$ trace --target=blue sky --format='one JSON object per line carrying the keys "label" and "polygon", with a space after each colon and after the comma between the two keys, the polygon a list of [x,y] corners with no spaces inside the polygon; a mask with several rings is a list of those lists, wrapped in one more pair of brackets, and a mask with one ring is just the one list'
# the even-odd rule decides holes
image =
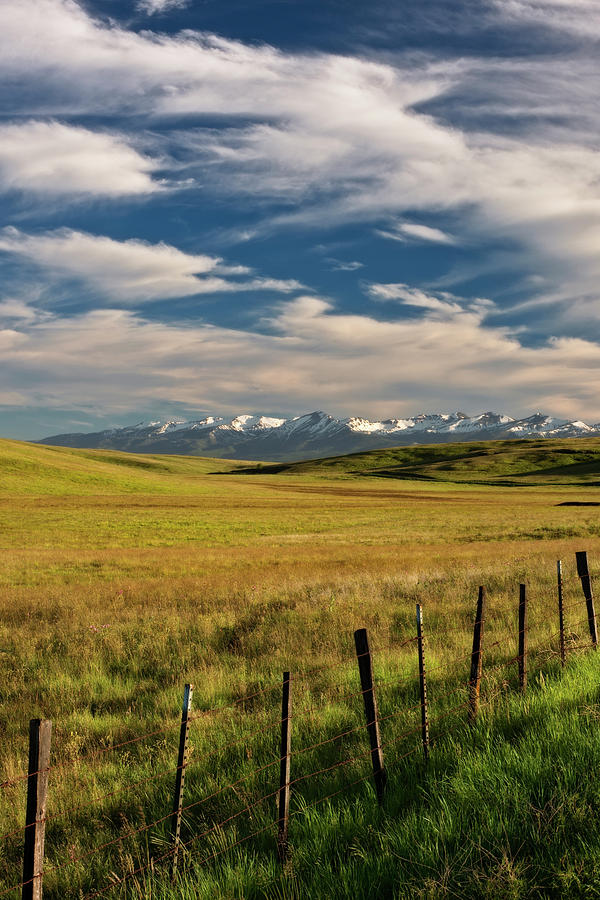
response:
{"label": "blue sky", "polygon": [[600,176],[598,88],[600,8],[596,0],[445,0],[358,3],[345,0],[117,0],[0,0],[0,268],[0,435],[24,438],[131,423],[143,419],[251,412],[288,415],[315,409],[378,418],[437,411],[493,409],[518,416],[541,410],[559,416],[599,422],[600,306]]}

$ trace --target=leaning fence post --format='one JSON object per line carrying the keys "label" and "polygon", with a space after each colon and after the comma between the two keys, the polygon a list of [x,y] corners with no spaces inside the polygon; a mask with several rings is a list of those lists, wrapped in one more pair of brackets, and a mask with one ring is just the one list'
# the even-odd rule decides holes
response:
{"label": "leaning fence post", "polygon": [[563,600],[562,564],[561,560],[557,560],[557,576],[558,598],[559,620],[560,648],[561,664],[564,668],[566,659],[565,652],[564,619]]}
{"label": "leaning fence post", "polygon": [[428,711],[427,690],[425,670],[423,623],[422,608],[421,604],[417,603],[416,608],[417,637],[418,645],[419,674],[421,709],[421,722],[422,740],[425,759],[427,761],[429,757],[429,730]]}
{"label": "leaning fence post", "polygon": [[29,740],[28,782],[27,795],[23,872],[22,900],[41,900],[43,893],[43,877],[45,830],[45,823],[52,722],[48,720],[35,719],[30,721]]}
{"label": "leaning fence post", "polygon": [[474,626],[472,652],[471,657],[471,668],[469,686],[469,706],[468,715],[469,721],[473,721],[477,716],[479,708],[480,686],[482,671],[482,652],[483,620],[485,600],[485,588],[481,585],[479,589],[477,607]]}
{"label": "leaning fence post", "polygon": [[178,857],[180,845],[180,838],[185,772],[188,760],[189,718],[192,706],[193,684],[186,684],[184,689],[177,768],[176,773],[175,787],[171,825],[171,829],[174,845],[171,869],[172,878],[175,879],[177,874]]}
{"label": "leaning fence post", "polygon": [[354,635],[367,727],[370,742],[372,763],[376,793],[378,802],[382,803],[387,778],[387,774],[384,767],[380,737],[377,704],[374,687],[373,678],[372,661],[366,629],[357,629]]}
{"label": "leaning fence post", "polygon": [[277,843],[278,855],[280,862],[285,863],[288,855],[288,835],[290,788],[291,736],[291,705],[290,672],[283,672],[283,679],[281,722],[280,767],[280,783],[278,801],[278,834]]}
{"label": "leaning fence post", "polygon": [[595,611],[591,580],[590,576],[586,551],[576,552],[577,571],[581,580],[582,588],[586,602],[590,634],[594,650],[597,650],[597,628]]}
{"label": "leaning fence post", "polygon": [[526,692],[527,682],[527,656],[528,652],[527,615],[527,597],[525,584],[519,584],[519,630],[518,653],[519,686],[522,693]]}

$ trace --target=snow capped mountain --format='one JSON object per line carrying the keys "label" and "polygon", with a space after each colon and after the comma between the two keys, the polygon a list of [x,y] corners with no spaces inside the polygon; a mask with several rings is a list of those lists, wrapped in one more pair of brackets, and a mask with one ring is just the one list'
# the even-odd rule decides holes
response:
{"label": "snow capped mountain", "polygon": [[131,426],[87,434],[63,434],[45,438],[38,443],[63,446],[111,449],[134,452],[188,454],[243,459],[283,461],[328,456],[398,445],[476,440],[600,436],[600,424],[589,425],[579,420],[562,420],[540,413],[521,419],[489,411],[473,416],[460,412],[440,414],[422,414],[407,418],[395,418],[375,422],[355,415],[341,420],[320,410],[288,419],[245,413],[232,417],[213,415],[194,421],[177,420],[141,422]]}

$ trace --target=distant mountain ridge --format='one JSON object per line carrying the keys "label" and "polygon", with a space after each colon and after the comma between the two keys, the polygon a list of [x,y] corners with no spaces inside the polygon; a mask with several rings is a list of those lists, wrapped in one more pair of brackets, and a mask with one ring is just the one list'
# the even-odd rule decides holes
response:
{"label": "distant mountain ridge", "polygon": [[470,416],[461,412],[446,414],[421,414],[413,417],[372,421],[356,416],[340,419],[321,411],[310,413],[286,419],[261,415],[241,414],[230,419],[222,416],[209,416],[197,421],[156,421],[91,433],[60,434],[44,438],[36,443],[79,448],[107,449],[141,453],[187,454],[237,459],[287,461],[316,458],[392,446],[457,441],[530,438],[577,437],[600,435],[600,423],[590,425],[578,420],[562,420],[539,413],[520,419],[491,412]]}

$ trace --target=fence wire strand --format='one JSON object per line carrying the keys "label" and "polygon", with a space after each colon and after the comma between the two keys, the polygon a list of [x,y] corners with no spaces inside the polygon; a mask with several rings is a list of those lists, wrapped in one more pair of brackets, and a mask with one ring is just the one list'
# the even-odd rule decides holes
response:
{"label": "fence wire strand", "polygon": [[[73,811],[84,809],[148,783],[191,767],[209,757],[239,745],[247,745],[259,735],[280,727],[282,720],[278,718],[247,735],[213,749],[180,766],[164,770],[115,790],[45,816],[43,820],[19,828],[0,836],[0,842],[23,832],[26,828],[60,818]],[[74,760],[65,760],[31,773],[26,773],[0,783],[0,789],[15,786],[36,775],[67,767],[81,761],[94,763],[110,752],[180,728],[181,719],[175,722],[81,756]],[[44,874],[61,871],[164,822],[173,816],[174,810],[166,815],[128,831],[69,860],[45,867]],[[418,703],[341,732],[333,736],[291,751],[290,756],[294,758],[363,731],[371,725],[407,715],[423,707],[423,703]],[[418,641],[416,636],[404,641],[343,658],[334,663],[316,667],[291,675],[292,681],[305,682],[322,672],[338,669],[364,656],[399,650]],[[219,706],[195,711],[186,720],[191,723],[235,709],[255,698],[281,689],[281,681],[272,684]],[[195,808],[280,764],[283,760],[279,756],[264,765],[253,769],[236,780],[176,810],[180,814]],[[179,848],[189,848],[194,842],[223,828],[277,795],[281,791],[278,787],[186,841],[179,844]],[[365,760],[373,753],[370,749],[304,775],[298,775],[287,783],[289,788]],[[172,856],[176,849],[175,845],[161,856],[83,897],[87,900],[99,896]],[[464,728],[464,721],[436,735],[436,725],[471,705],[467,700],[430,719],[428,724],[434,733],[430,741],[434,745],[459,728]],[[324,797],[320,797],[291,812],[289,817],[297,816],[373,776],[371,771]],[[271,823],[197,862],[201,866],[243,843],[275,827],[277,822]],[[420,674],[408,675],[375,682],[375,689],[389,689],[417,681]],[[524,657],[517,655],[489,666],[483,665],[481,679],[490,678],[493,673],[520,661]],[[470,651],[427,669],[426,676],[454,666],[472,655]],[[421,731],[423,726],[419,725],[403,731],[392,739],[379,744],[381,749],[390,747]],[[456,688],[442,692],[434,699],[436,703],[457,692],[470,689],[470,681],[461,682]],[[351,699],[372,692],[372,687],[332,697],[335,702]],[[0,897],[24,887],[39,878],[41,874],[0,891]],[[565,623],[565,634],[575,635],[575,629],[590,623],[588,616],[575,623]],[[322,707],[310,707],[290,717],[293,721],[311,716]],[[591,644],[578,646],[569,638],[568,653],[577,653],[591,648]],[[533,656],[550,652],[552,648],[541,645],[528,651]],[[397,763],[422,749],[419,743],[396,759]],[[504,637],[482,648],[484,655],[505,642]],[[585,598],[562,606],[563,612],[585,604]],[[469,622],[464,628],[457,626],[444,629],[465,631],[473,625]],[[561,634],[558,630],[547,639],[548,645]]]}

